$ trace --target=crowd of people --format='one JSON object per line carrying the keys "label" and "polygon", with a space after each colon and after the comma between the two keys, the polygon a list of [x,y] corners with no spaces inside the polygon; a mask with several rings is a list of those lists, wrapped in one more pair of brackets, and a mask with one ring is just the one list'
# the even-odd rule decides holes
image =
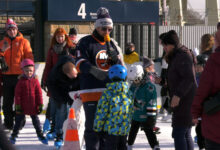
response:
{"label": "crowd of people", "polygon": [[[185,45],[181,44],[177,33],[173,30],[163,33],[158,37],[161,45],[164,51],[160,60],[162,69],[160,77],[156,72],[154,66],[154,61],[145,56],[141,57],[135,51],[135,44],[130,42],[126,44],[124,56],[116,41],[109,36],[113,28],[113,22],[107,9],[102,7],[97,10],[97,19],[95,22],[95,28],[92,34],[84,37],[77,43],[77,32],[75,28],[71,28],[69,34],[62,28],[57,28],[52,38],[50,47],[48,52],[41,82],[39,82],[35,72],[35,67],[33,54],[29,41],[19,32],[17,24],[11,19],[8,19],[6,25],[6,34],[4,38],[0,43],[0,59],[1,73],[0,80],[3,86],[0,86],[0,93],[3,97],[3,104],[4,122],[0,117],[0,149],[4,149],[11,150],[15,149],[10,143],[15,144],[20,130],[24,127],[26,120],[24,115],[30,115],[39,140],[44,144],[48,144],[48,140],[53,140],[56,147],[60,148],[63,143],[63,123],[67,118],[68,110],[75,101],[67,94],[71,91],[80,91],[80,95],[85,113],[85,129],[84,134],[86,150],[132,150],[139,128],[145,132],[150,147],[154,150],[160,150],[160,145],[157,136],[158,127],[155,127],[158,115],[162,114],[163,121],[167,115],[172,116],[172,137],[174,140],[174,146],[176,150],[194,150],[194,143],[191,134],[192,125],[196,125],[197,142],[200,149],[214,150],[220,149],[220,135],[218,127],[220,126],[218,119],[220,114],[220,104],[219,100],[220,80],[219,81],[220,70],[218,66],[220,62],[220,23],[217,24],[217,30],[216,35],[206,34],[201,37],[201,44],[200,51],[198,56]],[[42,129],[38,116],[42,112],[43,106],[42,89],[46,92],[49,98],[49,102],[47,107],[45,121]],[[157,93],[155,84],[161,85],[161,109],[157,110]],[[9,140],[5,137],[4,129],[13,130]]]}

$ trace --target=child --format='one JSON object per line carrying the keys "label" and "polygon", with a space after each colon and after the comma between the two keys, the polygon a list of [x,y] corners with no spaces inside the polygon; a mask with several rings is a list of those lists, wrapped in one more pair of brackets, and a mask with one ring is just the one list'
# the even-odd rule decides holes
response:
{"label": "child", "polygon": [[[149,58],[144,56],[143,58],[143,62],[144,76],[145,80],[144,78],[145,81],[149,81],[154,84],[160,84],[161,82],[161,77],[160,79],[155,71],[154,66],[154,62],[150,59]],[[158,127],[154,127],[153,129],[156,134],[159,134],[160,132],[160,128]]]}
{"label": "child", "polygon": [[102,133],[103,131],[105,141],[103,145],[100,145],[100,147],[106,150],[127,150],[126,141],[126,139],[130,129],[130,123],[132,115],[133,105],[132,97],[131,93],[128,88],[128,84],[129,83],[125,82],[127,75],[127,71],[125,67],[121,65],[113,65],[109,70],[109,78],[114,82],[110,83],[107,83],[106,88],[106,89],[103,93],[98,103],[96,112],[95,117],[93,130],[96,132]]}
{"label": "child", "polygon": [[63,132],[62,130],[64,121],[67,119],[68,111],[68,105],[72,106],[73,100],[70,98],[69,93],[71,91],[75,91],[79,90],[79,84],[78,73],[74,64],[75,64],[75,59],[71,56],[61,56],[58,61],[49,74],[47,81],[48,89],[50,91],[52,99],[51,102],[51,112],[52,120],[55,124],[56,139],[54,145],[58,148],[62,147],[63,139]]}
{"label": "child", "polygon": [[[204,67],[208,59],[208,56],[206,55],[200,54],[202,55],[198,55],[197,58],[197,63],[195,67],[196,73],[196,79],[198,86],[199,84],[199,80],[202,73],[204,69]],[[205,147],[205,140],[203,136],[202,137],[201,124],[201,120],[202,122],[201,118],[198,118],[199,121],[195,128],[196,134],[197,136],[195,138],[195,143],[196,141],[199,147],[199,149],[204,149]]]}
{"label": "child", "polygon": [[130,79],[133,79],[133,82],[130,88],[134,95],[134,112],[132,120],[131,127],[129,134],[128,141],[128,150],[131,150],[137,135],[140,126],[143,129],[147,137],[148,141],[150,145],[153,150],[160,150],[156,135],[154,131],[153,130],[154,125],[155,127],[157,108],[157,99],[156,88],[150,81],[146,81],[146,78],[142,78],[144,77],[144,73],[143,68],[141,65],[132,65],[131,67],[128,71],[130,75],[129,76]]}
{"label": "child", "polygon": [[34,73],[34,62],[30,59],[24,59],[21,63],[21,67],[23,71],[23,75],[19,76],[19,80],[16,86],[15,91],[15,108],[16,114],[15,121],[15,125],[13,129],[13,133],[11,135],[10,139],[11,143],[15,144],[19,131],[19,129],[25,117],[25,115],[30,115],[39,140],[44,144],[48,144],[48,141],[43,135],[38,116],[42,111],[43,105],[42,93],[40,85],[38,80],[35,74]]}

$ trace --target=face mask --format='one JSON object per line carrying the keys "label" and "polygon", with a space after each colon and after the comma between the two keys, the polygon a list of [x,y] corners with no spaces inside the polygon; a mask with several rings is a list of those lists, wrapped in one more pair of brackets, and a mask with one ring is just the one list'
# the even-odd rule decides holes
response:
{"label": "face mask", "polygon": [[125,53],[127,55],[132,54],[130,53],[135,52],[130,48],[126,48]]}

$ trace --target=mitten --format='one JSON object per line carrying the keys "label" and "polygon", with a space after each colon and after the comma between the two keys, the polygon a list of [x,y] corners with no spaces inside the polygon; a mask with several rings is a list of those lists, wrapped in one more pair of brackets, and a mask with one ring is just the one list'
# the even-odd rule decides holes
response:
{"label": "mitten", "polygon": [[15,105],[15,108],[16,114],[22,114],[23,112],[22,107],[21,109],[21,105]]}
{"label": "mitten", "polygon": [[9,69],[4,57],[2,57],[4,56],[0,57],[0,64],[2,72],[5,72],[9,70],[7,69]]}
{"label": "mitten", "polygon": [[108,72],[107,71],[103,71],[100,69],[94,66],[91,66],[89,70],[90,73],[99,80],[100,80],[104,81],[107,77],[108,79]]}
{"label": "mitten", "polygon": [[38,106],[38,114],[40,114],[42,112],[43,108],[43,104],[42,104]]}

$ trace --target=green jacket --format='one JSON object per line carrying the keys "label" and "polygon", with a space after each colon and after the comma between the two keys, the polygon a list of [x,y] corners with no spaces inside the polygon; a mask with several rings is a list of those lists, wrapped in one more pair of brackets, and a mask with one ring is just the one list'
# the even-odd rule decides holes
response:
{"label": "green jacket", "polygon": [[138,87],[133,84],[131,85],[130,89],[134,95],[134,109],[133,120],[138,121],[139,121],[143,122],[147,120],[147,117],[151,116],[152,117],[156,117],[157,105],[157,97],[156,88],[154,84],[148,81],[144,83],[139,86]]}

